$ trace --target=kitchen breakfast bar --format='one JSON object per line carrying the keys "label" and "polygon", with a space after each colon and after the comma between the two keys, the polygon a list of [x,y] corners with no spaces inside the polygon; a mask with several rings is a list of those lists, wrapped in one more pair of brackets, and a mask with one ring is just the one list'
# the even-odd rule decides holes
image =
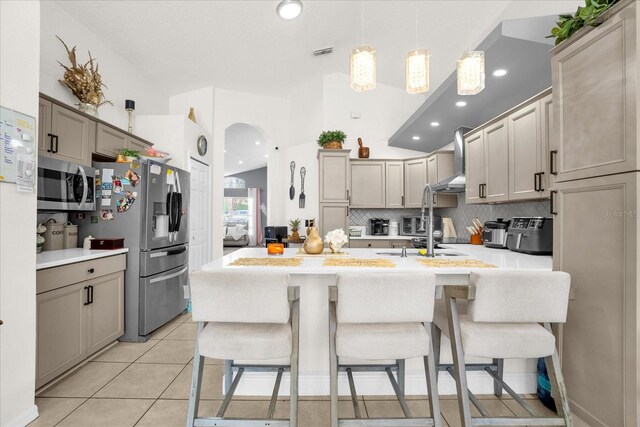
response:
{"label": "kitchen breakfast bar", "polygon": [[[415,249],[407,249],[407,257],[401,257],[402,249],[367,249],[345,248],[342,255],[309,256],[294,249],[285,249],[283,256],[268,256],[265,248],[245,248],[215,260],[203,266],[202,271],[232,270],[245,271],[287,271],[290,275],[290,285],[300,287],[300,300],[299,396],[325,396],[329,394],[329,350],[328,327],[329,321],[328,287],[336,284],[336,273],[348,271],[359,271],[369,273],[377,271],[407,273],[429,271],[435,273],[438,287],[437,295],[442,296],[441,287],[449,285],[466,285],[469,281],[469,274],[476,269],[495,269],[539,272],[552,270],[552,257],[531,255],[467,244],[445,244],[436,249],[436,257],[428,259],[419,255]],[[504,360],[504,380],[518,393],[536,393],[536,359],[523,360]],[[236,391],[236,395],[271,395],[273,386],[274,374],[266,372],[246,372]],[[394,392],[384,372],[354,372],[359,393],[370,395],[392,395]],[[423,395],[428,393],[424,378],[424,366],[421,358],[407,360],[405,395]],[[491,377],[482,372],[469,371],[467,376],[469,389],[476,394],[493,394],[494,384]],[[439,395],[456,395],[455,381],[447,373],[440,371],[438,383]],[[440,363],[452,363],[450,344],[444,333],[442,337]],[[294,266],[254,265],[260,263],[259,258],[269,265],[268,259],[298,258]],[[349,385],[345,374],[340,376],[339,383],[339,394],[349,395]],[[443,298],[436,302],[436,317],[445,315]],[[281,384],[279,395],[289,395],[287,374]],[[468,357],[467,362],[480,363],[487,360]],[[348,263],[365,264],[349,267]],[[248,361],[233,361],[238,364]],[[267,360],[260,364],[269,364]]]}

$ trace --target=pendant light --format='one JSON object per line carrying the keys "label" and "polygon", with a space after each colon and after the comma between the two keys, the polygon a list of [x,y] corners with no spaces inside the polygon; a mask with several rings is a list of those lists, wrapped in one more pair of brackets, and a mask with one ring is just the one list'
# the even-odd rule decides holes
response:
{"label": "pendant light", "polygon": [[[475,95],[481,92],[485,87],[485,60],[483,51],[473,51],[469,49],[462,54],[457,61],[457,91],[458,95]],[[468,16],[467,34],[467,38],[469,38],[470,19]],[[467,43],[470,44],[468,40]]]}
{"label": "pendant light", "polygon": [[416,49],[406,53],[405,62],[405,79],[406,91],[410,94],[426,93],[429,89],[429,51],[426,49],[418,49],[418,1],[415,5]]}
{"label": "pendant light", "polygon": [[364,2],[362,2],[362,39],[363,45],[352,50],[350,56],[350,85],[353,90],[357,92],[363,92],[376,88],[376,52],[374,48],[368,45],[364,45]]}

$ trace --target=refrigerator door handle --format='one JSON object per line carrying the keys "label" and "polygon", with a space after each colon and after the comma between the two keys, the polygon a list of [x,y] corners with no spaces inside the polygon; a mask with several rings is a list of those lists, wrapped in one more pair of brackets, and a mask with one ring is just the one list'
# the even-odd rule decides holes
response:
{"label": "refrigerator door handle", "polygon": [[177,272],[173,273],[169,275],[158,277],[150,280],[149,283],[151,284],[160,282],[174,278],[179,276],[186,272],[188,270],[188,266],[184,267],[184,268]]}

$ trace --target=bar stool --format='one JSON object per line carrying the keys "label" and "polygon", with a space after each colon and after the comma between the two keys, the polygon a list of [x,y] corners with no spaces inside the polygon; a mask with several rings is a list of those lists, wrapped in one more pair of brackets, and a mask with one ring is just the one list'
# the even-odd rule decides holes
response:
{"label": "bar stool", "polygon": [[[448,369],[456,381],[461,420],[464,427],[483,425],[550,425],[569,426],[573,425],[551,323],[562,323],[566,321],[570,287],[570,275],[564,272],[496,271],[471,272],[469,286],[445,286],[445,299],[448,317],[448,328],[453,356],[453,371]],[[558,417],[542,417],[502,379],[502,360],[536,358],[544,356],[558,413]],[[465,364],[465,356],[473,356],[500,361],[499,367],[480,364],[474,366],[490,375],[494,381],[496,395],[503,389],[529,413],[530,417],[492,417],[468,389],[466,373],[470,365]],[[460,298],[468,300],[468,315],[459,315],[457,302]],[[476,406],[482,417],[471,417],[470,402]]]}
{"label": "bar stool", "polygon": [[[201,426],[250,426],[297,427],[298,413],[299,302],[299,288],[288,286],[289,278],[287,273],[275,272],[252,272],[221,270],[213,272],[199,272],[191,274],[190,279],[193,320],[198,322],[192,380],[186,427]],[[224,416],[243,373],[249,371],[273,372],[277,374],[269,408],[265,419],[231,419]],[[226,376],[225,396],[216,417],[198,417],[198,409],[205,356],[225,360]],[[290,420],[273,418],[282,376],[285,371],[290,371]],[[235,364],[234,360],[260,361],[264,364]],[[233,370],[237,371],[235,378],[230,382]]]}
{"label": "bar stool", "polygon": [[[329,288],[330,377],[331,397],[331,426],[442,426],[432,343],[428,331],[428,327],[433,318],[436,283],[434,273],[371,273],[349,272],[338,274],[337,285]],[[371,371],[386,372],[406,418],[362,419],[357,400],[357,395],[352,372]],[[404,397],[404,359],[423,357],[426,381],[429,397],[430,418],[413,418]],[[352,419],[338,419],[338,371],[346,371],[356,418]],[[382,362],[379,364],[342,364],[353,359]],[[396,363],[381,363],[394,359]],[[393,371],[397,372],[398,380],[394,378]]]}

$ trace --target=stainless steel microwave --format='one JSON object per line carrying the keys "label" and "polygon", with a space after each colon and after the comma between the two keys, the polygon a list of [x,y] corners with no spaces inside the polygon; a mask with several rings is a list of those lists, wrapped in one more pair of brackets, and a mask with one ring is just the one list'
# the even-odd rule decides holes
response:
{"label": "stainless steel microwave", "polygon": [[38,190],[37,203],[37,209],[42,210],[69,211],[92,211],[96,209],[95,194],[95,169],[93,168],[46,157],[38,157],[38,177],[37,186]]}

